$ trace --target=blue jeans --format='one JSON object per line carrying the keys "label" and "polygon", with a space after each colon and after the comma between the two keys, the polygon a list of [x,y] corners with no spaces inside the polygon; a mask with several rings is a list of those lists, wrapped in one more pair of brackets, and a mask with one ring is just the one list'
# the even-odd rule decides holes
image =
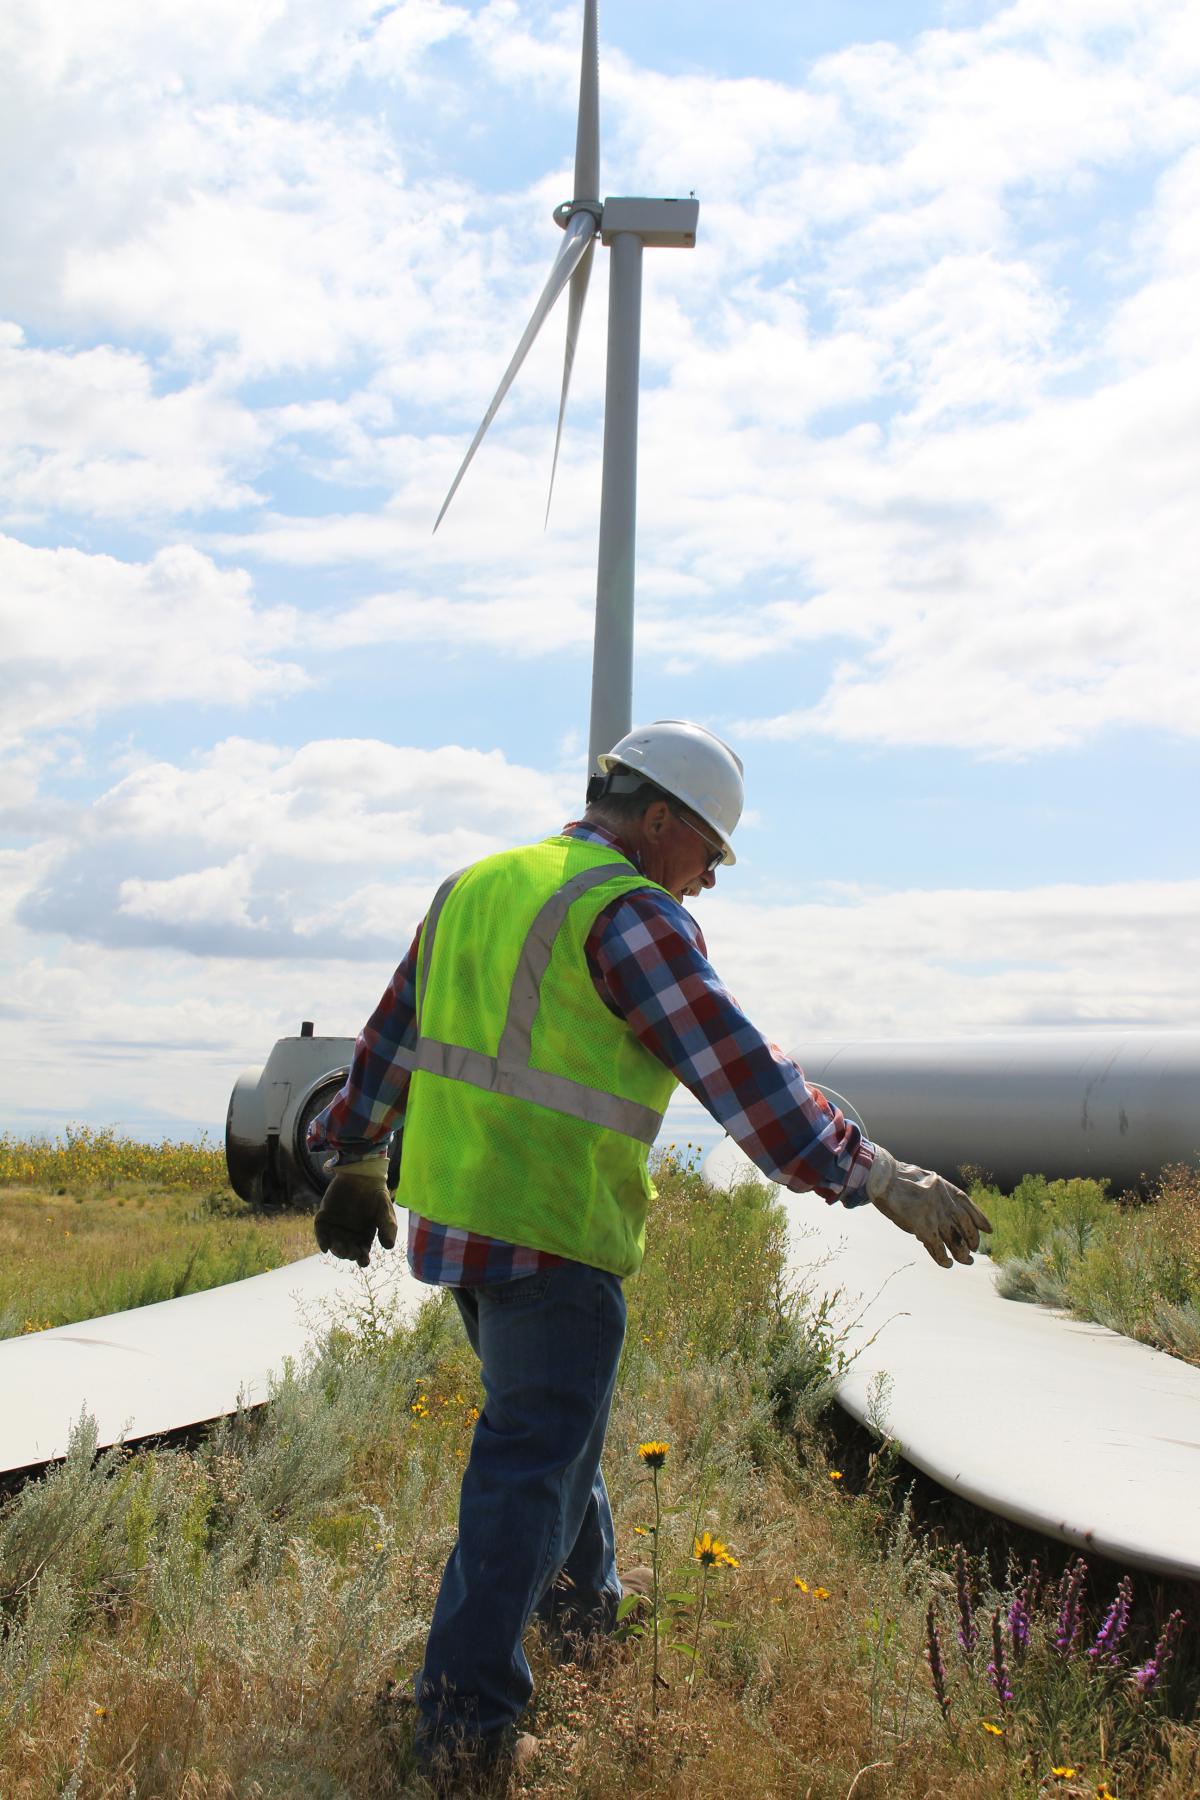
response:
{"label": "blue jeans", "polygon": [[544,1272],[506,1282],[452,1289],[472,1347],[480,1358],[485,1397],[460,1492],[458,1540],[446,1565],[416,1686],[419,1714],[415,1746],[418,1756],[433,1756],[440,1745],[480,1748],[503,1742],[530,1699],[533,1683],[521,1643],[525,1628],[535,1613],[555,1632],[589,1633],[611,1629],[620,1595],[609,1501],[599,1466],[625,1328],[625,1301],[619,1277],[568,1261]]}

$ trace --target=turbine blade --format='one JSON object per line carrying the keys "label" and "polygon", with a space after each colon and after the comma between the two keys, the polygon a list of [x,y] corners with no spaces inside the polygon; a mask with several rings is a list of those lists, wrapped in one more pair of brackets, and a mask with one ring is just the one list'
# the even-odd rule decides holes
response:
{"label": "turbine blade", "polygon": [[594,238],[590,243],[571,278],[568,299],[568,313],[561,394],[548,495],[545,521],[548,525],[558,458],[572,370],[594,253]]}
{"label": "turbine blade", "polygon": [[523,335],[444,500],[433,529],[436,532],[474,456],[550,310],[575,271],[597,232],[597,220],[589,213],[581,212],[574,215],[567,226],[564,241]]}
{"label": "turbine blade", "polygon": [[575,165],[575,190],[573,199],[599,201],[599,116],[597,0],[586,0],[582,51]]}

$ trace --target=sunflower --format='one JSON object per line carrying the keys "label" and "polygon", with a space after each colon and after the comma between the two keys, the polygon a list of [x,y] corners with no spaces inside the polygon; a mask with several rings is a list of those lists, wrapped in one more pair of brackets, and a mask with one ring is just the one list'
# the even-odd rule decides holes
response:
{"label": "sunflower", "polygon": [[717,1565],[736,1567],[740,1566],[737,1559],[729,1553],[724,1543],[718,1538],[713,1537],[710,1532],[706,1531],[694,1540],[693,1557],[707,1567]]}

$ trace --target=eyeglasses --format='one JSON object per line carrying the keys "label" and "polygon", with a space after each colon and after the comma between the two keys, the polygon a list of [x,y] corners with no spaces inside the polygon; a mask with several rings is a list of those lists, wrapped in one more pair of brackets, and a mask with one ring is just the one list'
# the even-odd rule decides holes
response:
{"label": "eyeglasses", "polygon": [[725,852],[723,847],[714,850],[711,840],[681,812],[673,811],[673,816],[699,837],[711,853],[706,863],[704,872],[708,874],[715,873],[716,869],[723,864],[725,857]]}

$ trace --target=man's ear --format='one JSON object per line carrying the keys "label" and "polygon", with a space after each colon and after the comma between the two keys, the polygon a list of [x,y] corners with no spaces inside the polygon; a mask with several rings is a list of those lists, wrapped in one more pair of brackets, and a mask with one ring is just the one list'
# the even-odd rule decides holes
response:
{"label": "man's ear", "polygon": [[649,837],[659,837],[670,817],[670,810],[665,800],[660,799],[651,803],[643,816],[643,827]]}

